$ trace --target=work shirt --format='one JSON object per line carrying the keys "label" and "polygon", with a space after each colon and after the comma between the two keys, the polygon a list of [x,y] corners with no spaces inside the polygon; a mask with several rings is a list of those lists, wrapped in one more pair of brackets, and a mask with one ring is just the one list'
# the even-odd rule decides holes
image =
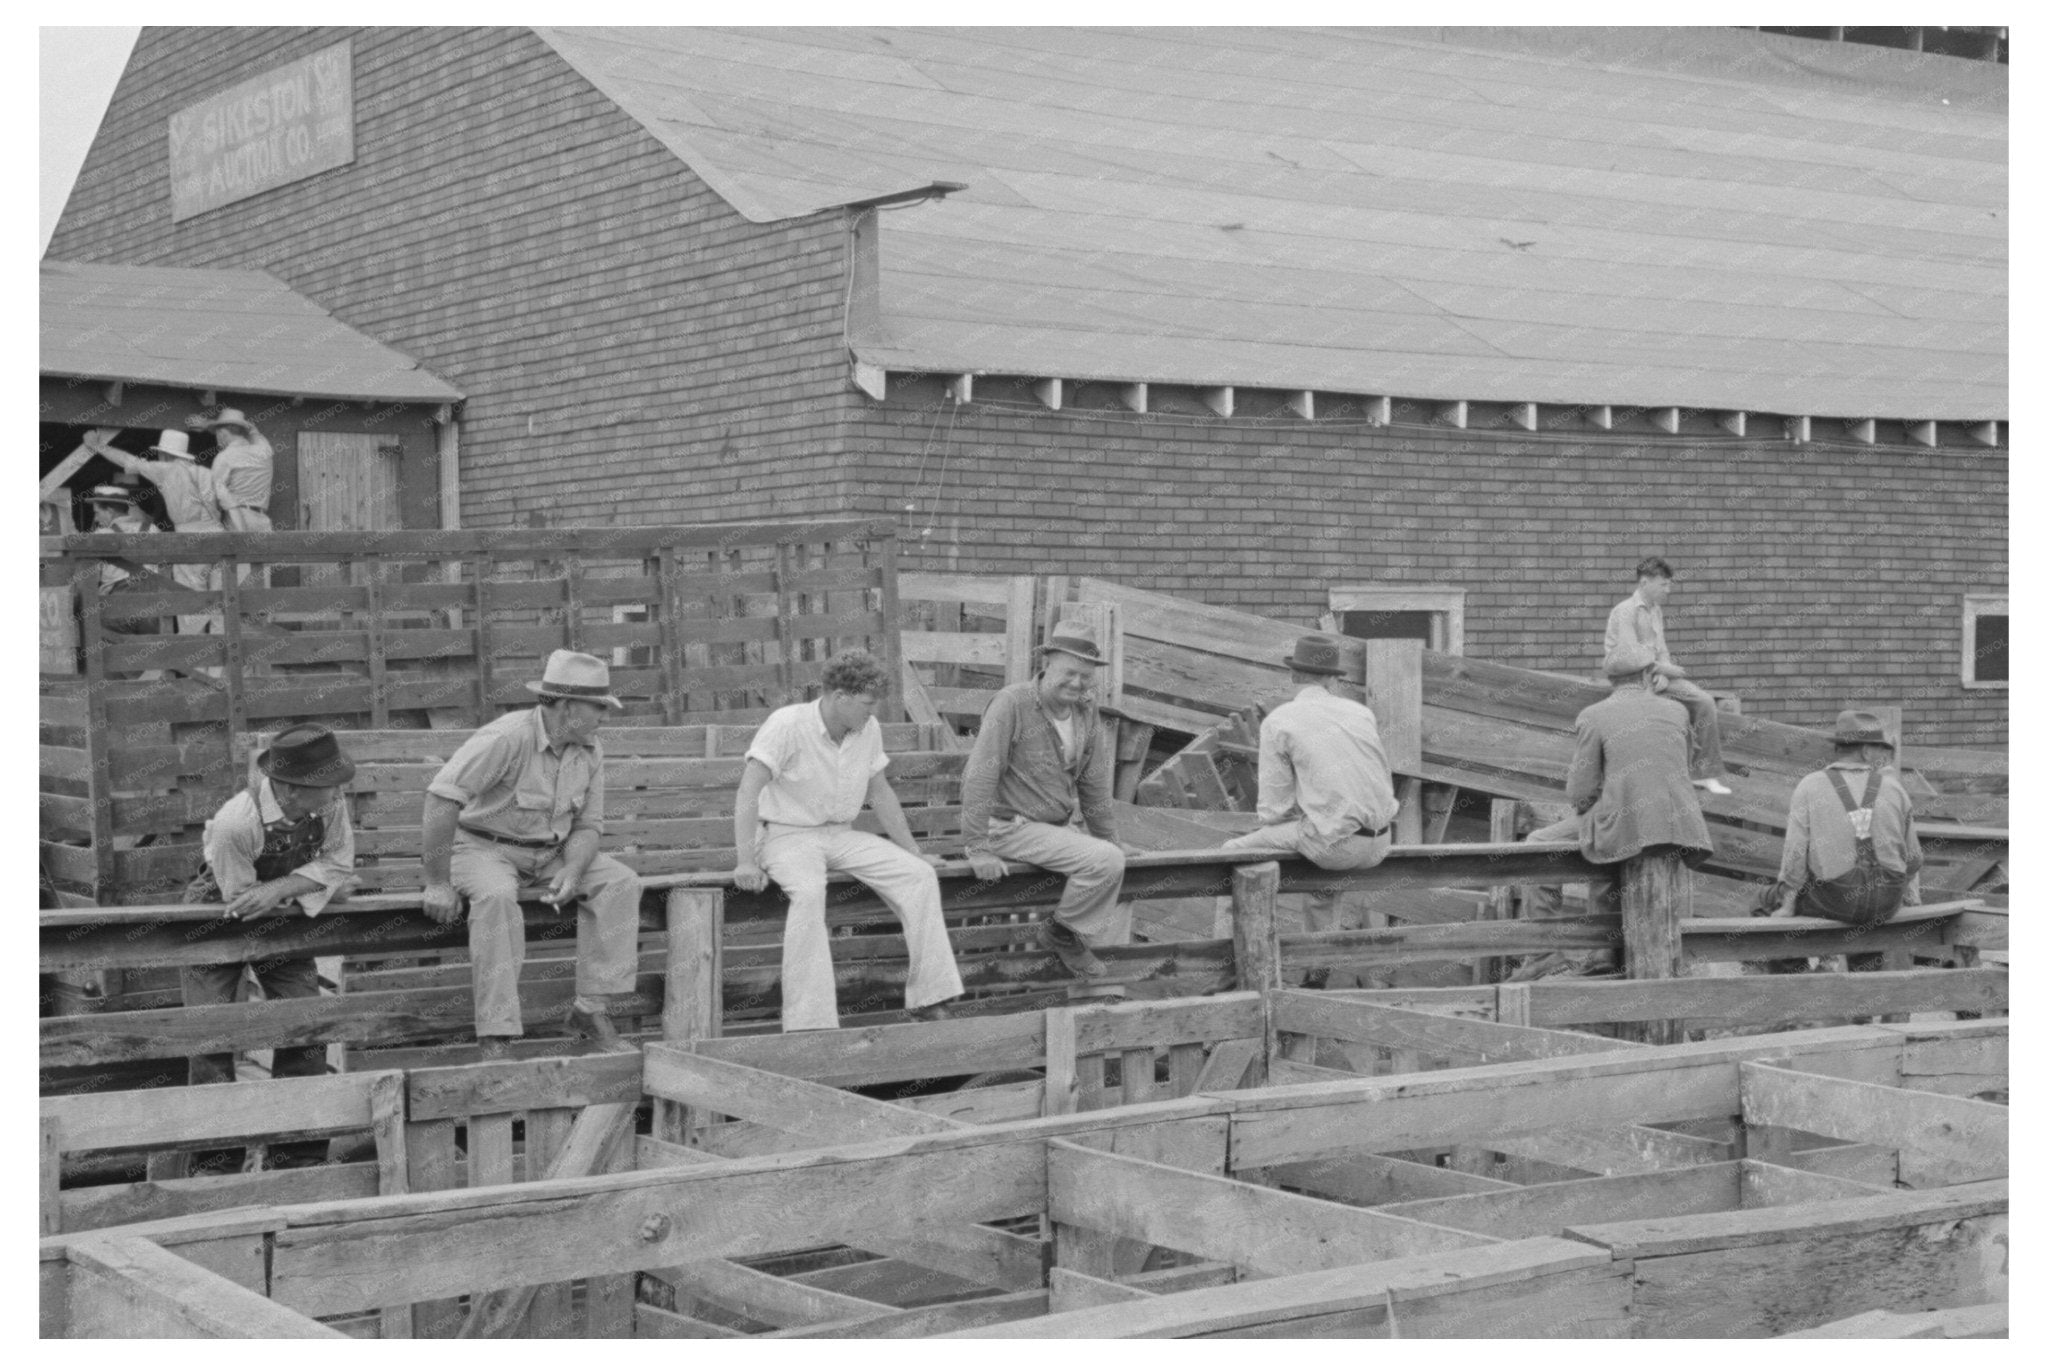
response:
{"label": "work shirt", "polygon": [[[263,776],[228,800],[204,827],[202,854],[226,903],[265,880],[256,867],[270,836],[288,836],[295,825],[286,822],[269,777]],[[301,894],[297,900],[307,915],[317,915],[353,878],[355,850],[349,804],[337,788],[335,797],[325,809],[306,816],[301,823],[319,821],[325,826],[312,858],[280,875],[300,875],[320,884],[319,889]]]}
{"label": "work shirt", "polygon": [[1658,664],[1671,664],[1673,660],[1666,644],[1661,606],[1646,603],[1636,594],[1632,594],[1610,610],[1605,636],[1605,657],[1612,657],[1623,640],[1638,642],[1652,650]]}
{"label": "work shirt", "polygon": [[1083,703],[1073,710],[1079,740],[1071,753],[1064,751],[1034,679],[1003,688],[988,705],[962,777],[962,824],[964,848],[970,852],[988,852],[988,828],[991,818],[1016,818],[1057,825],[1069,825],[1078,809],[1092,835],[1112,842],[1116,839],[1112,791],[1112,752],[1092,704]]}
{"label": "work shirt", "polygon": [[1579,842],[1587,861],[1604,864],[1625,861],[1652,847],[1675,846],[1695,865],[1713,850],[1712,840],[1688,775],[1689,719],[1684,705],[1631,682],[1617,686],[1610,696],[1584,709],[1576,719],[1574,753],[1566,783],[1566,796],[1582,817]]}
{"label": "work shirt", "polygon": [[266,513],[271,497],[274,460],[272,447],[266,438],[257,433],[253,438],[220,436],[217,428],[217,436],[222,442],[212,464],[211,473],[216,485],[218,506],[225,512],[235,507],[248,507]]}
{"label": "work shirt", "polygon": [[870,781],[888,766],[879,722],[874,717],[836,743],[830,738],[822,712],[821,700],[778,708],[755,734],[745,757],[767,767],[772,779],[759,795],[758,818],[776,824],[812,827],[852,822],[863,808]]}
{"label": "work shirt", "polygon": [[135,460],[128,468],[160,489],[167,514],[176,530],[183,532],[209,532],[223,529],[217,502],[217,487],[213,471],[187,460],[171,459],[163,461]]}
{"label": "work shirt", "polygon": [[1258,767],[1258,817],[1263,824],[1276,824],[1292,818],[1297,808],[1306,829],[1328,840],[1385,829],[1398,809],[1387,759],[1370,708],[1316,685],[1306,685],[1288,702],[1276,708],[1261,724]]}
{"label": "work shirt", "polygon": [[540,706],[509,713],[478,729],[445,764],[428,787],[428,793],[460,803],[459,826],[520,841],[557,843],[582,830],[604,833],[604,785],[602,744],[549,743]]}
{"label": "work shirt", "polygon": [[[1792,796],[1778,879],[1784,889],[1795,891],[1811,880],[1825,881],[1846,875],[1854,868],[1856,839],[1850,818],[1824,769],[1802,777]],[[1871,833],[1876,859],[1885,870],[1910,875],[1922,870],[1922,854],[1913,821],[1911,799],[1899,778],[1888,769],[1879,769],[1881,786],[1872,808]],[[1842,774],[1851,797],[1861,802],[1872,770],[1868,764],[1854,758],[1827,765]]]}

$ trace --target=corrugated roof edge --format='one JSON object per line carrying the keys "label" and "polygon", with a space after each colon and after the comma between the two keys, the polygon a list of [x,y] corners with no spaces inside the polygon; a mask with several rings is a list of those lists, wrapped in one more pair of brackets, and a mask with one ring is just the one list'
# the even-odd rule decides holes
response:
{"label": "corrugated roof edge", "polygon": [[537,26],[531,30],[594,88],[681,160],[710,188],[751,223],[764,224],[799,219],[844,206],[922,189],[930,183],[926,176],[853,187],[844,198],[797,208],[773,205],[748,190],[737,175],[728,175],[715,158],[703,153],[689,138],[678,135],[671,125],[642,120],[634,114],[635,101],[620,88],[595,74],[590,63],[579,59],[575,49],[576,36],[561,29]]}

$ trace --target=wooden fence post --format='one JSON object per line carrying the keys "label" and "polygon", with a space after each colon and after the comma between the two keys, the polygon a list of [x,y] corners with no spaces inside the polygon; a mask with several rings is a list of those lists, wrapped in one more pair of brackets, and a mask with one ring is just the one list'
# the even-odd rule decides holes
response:
{"label": "wooden fence post", "polygon": [[[1651,849],[1624,863],[1620,871],[1625,975],[1630,979],[1647,980],[1675,978],[1683,974],[1681,921],[1690,915],[1692,898],[1691,870],[1675,850]],[[1649,1021],[1624,1027],[1623,1033],[1640,1041],[1660,1044],[1677,1041],[1682,1035],[1682,1020]]]}
{"label": "wooden fence post", "polygon": [[[669,890],[666,907],[667,949],[668,953],[661,1021],[663,1041],[686,1049],[697,1039],[719,1036],[722,1024],[722,942],[724,892],[720,889],[676,888]],[[689,1120],[684,1106],[665,1100],[655,1101],[654,1135],[669,1142],[686,1143]]]}
{"label": "wooden fence post", "polygon": [[1273,1025],[1271,993],[1280,983],[1280,965],[1275,922],[1280,871],[1277,861],[1236,866],[1232,874],[1233,940],[1237,990],[1256,990],[1260,996],[1261,1034],[1260,1051],[1254,1065],[1259,1075],[1247,1078],[1246,1084],[1259,1085],[1276,1055],[1276,1032]]}

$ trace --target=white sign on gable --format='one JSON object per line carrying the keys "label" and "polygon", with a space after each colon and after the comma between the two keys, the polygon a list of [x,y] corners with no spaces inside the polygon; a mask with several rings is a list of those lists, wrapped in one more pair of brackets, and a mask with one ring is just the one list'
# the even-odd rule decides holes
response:
{"label": "white sign on gable", "polygon": [[168,131],[173,221],[179,221],[353,161],[352,46],[345,40],[171,114]]}

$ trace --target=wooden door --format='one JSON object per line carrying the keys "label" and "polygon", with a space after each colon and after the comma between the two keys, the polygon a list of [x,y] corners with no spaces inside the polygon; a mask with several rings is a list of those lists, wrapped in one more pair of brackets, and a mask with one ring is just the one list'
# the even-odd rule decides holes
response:
{"label": "wooden door", "polygon": [[[310,531],[389,531],[402,529],[399,498],[399,472],[403,446],[388,437],[358,433],[301,432],[297,438],[301,528]],[[338,565],[310,566],[304,582],[340,581]]]}

